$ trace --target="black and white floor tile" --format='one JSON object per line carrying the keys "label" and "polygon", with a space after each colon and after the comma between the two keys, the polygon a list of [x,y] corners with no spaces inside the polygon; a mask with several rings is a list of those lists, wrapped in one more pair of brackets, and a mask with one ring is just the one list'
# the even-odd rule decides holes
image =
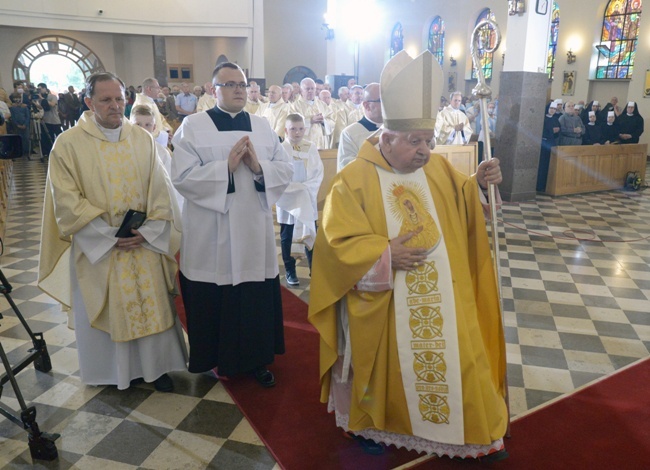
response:
{"label": "black and white floor tile", "polygon": [[[628,192],[616,191],[559,198],[538,196],[536,201],[502,205],[500,225],[502,292],[506,332],[511,415],[516,416],[532,408],[650,355],[650,240],[650,191]],[[146,383],[121,392],[112,387],[85,386],[79,381],[74,332],[67,328],[66,317],[56,302],[36,288],[42,204],[46,167],[37,161],[16,161],[0,268],[13,287],[12,298],[35,332],[44,332],[53,367],[50,373],[41,373],[30,367],[17,375],[23,395],[37,410],[37,420],[42,430],[62,434],[57,443],[60,457],[56,462],[32,461],[27,446],[27,432],[0,416],[0,468],[25,468],[128,469],[273,469],[279,467],[220,383],[207,376],[174,372],[175,393],[159,393]],[[24,357],[32,344],[4,298],[0,300],[0,342],[13,363]],[[309,301],[309,271],[305,259],[300,259],[297,270],[301,286],[290,290],[304,300]],[[11,386],[5,385],[0,400],[17,411],[18,407]]]}

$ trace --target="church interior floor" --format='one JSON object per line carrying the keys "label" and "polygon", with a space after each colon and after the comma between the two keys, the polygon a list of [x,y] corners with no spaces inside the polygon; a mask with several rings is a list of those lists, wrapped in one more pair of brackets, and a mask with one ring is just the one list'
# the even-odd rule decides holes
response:
{"label": "church interior floor", "polygon": [[[649,355],[650,349],[650,241],[643,239],[649,236],[650,192],[608,192],[557,198],[538,196],[536,201],[503,205],[501,213],[501,271],[511,413],[514,417]],[[79,380],[74,332],[66,327],[66,318],[55,301],[36,288],[42,203],[46,168],[39,162],[16,161],[0,267],[13,287],[12,298],[35,332],[44,332],[53,367],[50,373],[37,372],[31,366],[16,376],[27,402],[35,405],[41,430],[62,434],[57,443],[60,458],[54,462],[37,461],[38,468],[68,468],[155,469],[176,468],[271,469],[279,467],[220,383],[204,375],[173,373],[175,393],[157,393],[150,384],[142,384],[122,392],[113,387],[84,386]],[[0,416],[0,468],[33,468],[27,445],[27,432]],[[0,341],[12,363],[23,358],[32,344],[4,298],[0,299]],[[300,259],[297,271],[301,286],[290,290],[304,300],[309,301],[309,272],[305,259]],[[20,409],[11,386],[5,384],[1,400],[16,411]],[[601,241],[576,240],[571,237]]]}

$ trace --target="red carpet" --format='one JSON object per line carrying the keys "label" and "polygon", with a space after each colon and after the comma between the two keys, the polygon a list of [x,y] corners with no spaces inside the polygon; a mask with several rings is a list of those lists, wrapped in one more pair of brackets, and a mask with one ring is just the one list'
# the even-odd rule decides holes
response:
{"label": "red carpet", "polygon": [[[250,377],[238,377],[222,383],[280,465],[287,470],[347,469],[351,470],[368,469],[377,470],[390,469],[419,458],[419,454],[389,447],[383,456],[371,456],[363,453],[356,442],[345,437],[340,429],[336,427],[334,416],[327,413],[326,405],[319,402],[320,389],[318,375],[318,335],[307,320],[307,304],[282,287],[282,296],[284,316],[286,354],[278,356],[271,368],[279,384],[270,389],[263,389]],[[183,322],[185,316],[182,301],[178,295],[176,303],[179,316]]]}
{"label": "red carpet", "polygon": [[[483,467],[501,470],[579,470],[624,470],[650,469],[650,358],[628,368],[513,422],[511,428],[512,437],[505,442],[511,458]],[[446,459],[434,459],[412,467],[418,470],[430,469],[435,470],[471,468],[483,468],[478,462],[463,462]]]}

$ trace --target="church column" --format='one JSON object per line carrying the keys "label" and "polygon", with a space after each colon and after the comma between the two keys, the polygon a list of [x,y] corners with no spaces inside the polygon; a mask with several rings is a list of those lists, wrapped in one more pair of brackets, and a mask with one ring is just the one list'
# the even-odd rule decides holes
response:
{"label": "church column", "polygon": [[[536,193],[536,183],[542,132],[549,81],[546,72],[546,62],[552,2],[530,0],[525,4],[529,7],[523,15],[508,16],[506,50],[504,68],[501,73],[498,94],[493,89],[493,96],[498,96],[498,113],[496,134],[498,138],[493,156],[500,158],[503,180],[499,187],[503,200],[512,202],[535,199]],[[543,5],[547,5],[545,11],[541,10]]]}
{"label": "church column", "polygon": [[154,75],[161,87],[163,86],[167,86],[167,74],[166,49],[165,36],[152,36],[153,44]]}

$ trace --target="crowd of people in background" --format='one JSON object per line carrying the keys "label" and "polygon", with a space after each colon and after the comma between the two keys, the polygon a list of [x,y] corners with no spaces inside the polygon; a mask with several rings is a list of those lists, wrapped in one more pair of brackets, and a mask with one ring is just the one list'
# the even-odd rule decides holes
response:
{"label": "crowd of people in background", "polygon": [[537,181],[537,191],[545,191],[552,148],[556,146],[577,145],[599,145],[632,144],[638,143],[640,138],[644,131],[644,118],[640,115],[636,101],[629,101],[624,108],[620,106],[617,97],[613,97],[603,107],[597,99],[585,104],[582,100],[577,102],[571,101],[564,103],[562,99],[556,99],[546,104],[546,112],[544,120]]}

